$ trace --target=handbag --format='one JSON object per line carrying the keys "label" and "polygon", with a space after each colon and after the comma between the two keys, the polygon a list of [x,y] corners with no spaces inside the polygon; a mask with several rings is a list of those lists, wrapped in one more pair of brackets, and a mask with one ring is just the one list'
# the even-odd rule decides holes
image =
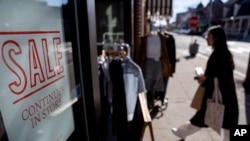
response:
{"label": "handbag", "polygon": [[202,87],[200,84],[198,88],[199,89],[197,89],[193,98],[191,102],[191,105],[190,106],[195,109],[198,110],[200,110],[202,104],[205,91],[205,87]]}
{"label": "handbag", "polygon": [[210,127],[220,135],[224,117],[224,110],[225,106],[222,103],[222,98],[221,93],[219,89],[218,79],[216,78],[214,78],[214,88],[213,95],[211,99],[207,99],[207,106],[205,114],[205,124]]}

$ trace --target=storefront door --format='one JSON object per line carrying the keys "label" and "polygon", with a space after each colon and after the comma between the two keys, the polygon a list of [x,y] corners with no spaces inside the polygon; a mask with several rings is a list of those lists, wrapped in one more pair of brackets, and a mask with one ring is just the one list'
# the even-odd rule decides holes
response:
{"label": "storefront door", "polygon": [[[95,26],[95,19],[89,18],[91,14],[95,14],[95,6],[93,1],[89,0],[79,3],[79,1],[73,0],[2,0],[0,6],[0,16],[1,20],[0,27],[0,45],[1,49],[0,70],[1,73],[0,86],[1,93],[0,98],[0,140],[3,141],[38,141],[95,140],[98,138],[98,132],[95,132],[97,126],[98,116],[98,91],[93,87],[97,80],[97,69],[90,64],[94,59],[90,57],[95,50],[91,50],[96,43],[96,39],[92,42],[90,36],[95,37],[96,32],[89,32],[89,22]],[[79,23],[82,19],[83,24]],[[96,137],[92,136],[97,133]]]}

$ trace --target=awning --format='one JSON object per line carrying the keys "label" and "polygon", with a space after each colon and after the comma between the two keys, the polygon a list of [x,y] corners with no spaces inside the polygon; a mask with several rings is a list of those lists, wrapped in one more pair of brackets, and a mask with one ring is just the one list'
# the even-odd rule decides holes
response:
{"label": "awning", "polygon": [[155,12],[159,12],[160,15],[171,16],[172,16],[172,0],[146,0],[145,9],[146,14],[149,10],[151,14],[151,15],[157,13]]}

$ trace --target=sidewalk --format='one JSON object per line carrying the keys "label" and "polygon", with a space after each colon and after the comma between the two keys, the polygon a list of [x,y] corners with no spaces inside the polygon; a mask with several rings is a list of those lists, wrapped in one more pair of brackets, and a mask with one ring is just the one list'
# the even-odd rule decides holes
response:
{"label": "sidewalk", "polygon": [[[160,112],[152,119],[152,123],[155,141],[177,141],[181,139],[172,134],[171,128],[176,127],[189,120],[194,114],[195,110],[190,107],[191,101],[196,89],[197,89],[198,85],[197,81],[194,80],[194,68],[199,66],[205,69],[207,59],[208,58],[198,53],[195,58],[187,58],[188,54],[187,50],[181,49],[177,49],[177,57],[179,60],[176,65],[176,71],[173,78],[170,78],[167,88],[167,92],[166,96],[168,99],[168,104],[167,109],[163,111],[163,115],[161,116]],[[210,128],[205,128],[207,129],[203,129],[196,133],[187,137],[185,141],[222,141],[222,137],[220,136]],[[246,124],[245,118],[244,97],[244,92],[241,83],[243,79],[239,76],[235,75],[235,79],[239,104],[240,115],[239,116],[239,124]],[[144,134],[143,141],[152,141],[150,136],[148,127],[147,127]],[[155,103],[158,104],[158,102]]]}

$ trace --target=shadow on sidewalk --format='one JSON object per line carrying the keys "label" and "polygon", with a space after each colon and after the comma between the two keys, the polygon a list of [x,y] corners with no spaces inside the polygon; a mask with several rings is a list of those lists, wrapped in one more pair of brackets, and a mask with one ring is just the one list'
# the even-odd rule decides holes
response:
{"label": "shadow on sidewalk", "polygon": [[188,60],[189,59],[193,59],[197,56],[193,56],[189,55],[188,56],[184,56],[184,58]]}
{"label": "shadow on sidewalk", "polygon": [[163,110],[164,112],[166,110],[168,105],[166,103],[166,107],[163,109],[158,105],[154,106],[150,111],[150,114],[152,119],[158,119],[164,116]]}
{"label": "shadow on sidewalk", "polygon": [[[164,114],[160,111],[160,107],[159,106],[155,106],[151,109],[150,114],[152,119],[156,118],[157,119],[161,118],[161,116],[162,118]],[[159,114],[160,114],[160,115],[159,116]]]}

